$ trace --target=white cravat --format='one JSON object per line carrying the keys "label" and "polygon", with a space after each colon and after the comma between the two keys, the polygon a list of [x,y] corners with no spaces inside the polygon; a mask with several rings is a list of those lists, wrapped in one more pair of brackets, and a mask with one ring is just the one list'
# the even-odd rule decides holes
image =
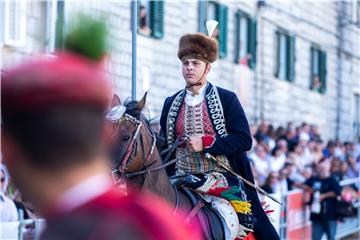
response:
{"label": "white cravat", "polygon": [[205,90],[208,84],[203,85],[198,91],[199,94],[195,95],[190,90],[186,89],[186,94],[185,101],[188,105],[193,107],[194,106],[202,102],[205,94]]}

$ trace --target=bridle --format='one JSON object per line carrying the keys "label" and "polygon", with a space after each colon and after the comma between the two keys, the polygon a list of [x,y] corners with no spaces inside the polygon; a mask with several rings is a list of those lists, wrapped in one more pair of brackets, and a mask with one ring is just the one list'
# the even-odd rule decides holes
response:
{"label": "bridle", "polygon": [[[129,144],[125,155],[122,162],[120,161],[112,172],[112,176],[115,184],[119,183],[123,178],[128,179],[137,176],[143,175],[143,183],[145,180],[147,175],[154,171],[162,169],[176,162],[178,158],[176,158],[166,163],[154,168],[149,169],[149,167],[155,163],[157,159],[150,163],[151,155],[152,157],[156,144],[156,136],[150,128],[146,127],[148,125],[143,121],[139,120],[134,117],[130,115],[125,113],[120,118],[115,121],[111,121],[117,126],[116,131],[117,133],[120,123],[126,121],[130,121],[136,128],[135,132]],[[139,138],[141,139],[141,127],[145,127],[152,139],[152,143],[148,154],[145,159],[142,169],[134,172],[126,173],[127,167],[127,163],[131,161],[132,157],[134,156],[137,151],[137,143]],[[176,200],[174,213],[176,213],[179,205],[179,201],[178,190],[173,186],[175,193],[175,198]],[[144,153],[146,151],[143,149]]]}
{"label": "bridle", "polygon": [[[148,168],[155,163],[157,159],[150,163],[151,158],[154,152],[156,144],[156,135],[147,127],[147,123],[143,121],[139,120],[132,116],[128,114],[124,113],[119,118],[113,119],[108,119],[117,126],[115,132],[117,132],[119,127],[122,122],[126,121],[130,121],[136,128],[136,129],[130,143],[129,144],[125,155],[122,161],[118,161],[118,163],[115,168],[112,172],[112,176],[115,184],[121,181],[121,177],[126,179],[142,175],[144,175],[144,178],[152,172],[162,169],[166,167],[175,163],[178,159],[183,158],[190,154],[185,154],[181,156],[171,160],[169,160],[171,153],[175,150],[177,146],[188,140],[186,138],[181,141],[177,141],[162,152],[168,153],[164,163],[159,166],[152,168]],[[136,155],[138,143],[139,139],[142,139],[141,128],[145,128],[147,132],[148,132],[152,139],[152,143],[149,151],[145,159],[142,169],[138,171],[132,172],[125,172],[128,168],[127,165]],[[143,151],[145,152],[145,148]]]}
{"label": "bridle", "polygon": [[[125,121],[130,121],[136,128],[136,129],[130,143],[129,144],[124,157],[122,161],[119,161],[115,168],[112,172],[113,179],[115,184],[119,183],[123,178],[127,179],[138,176],[143,175],[143,184],[147,176],[152,172],[162,169],[170,165],[175,163],[179,159],[187,156],[190,154],[185,154],[169,161],[156,167],[150,168],[158,159],[154,159],[151,163],[150,161],[155,149],[156,143],[156,136],[154,132],[149,128],[144,120],[140,120],[126,113],[122,112],[119,117],[114,118],[110,117],[106,119],[117,125],[116,126],[115,136],[119,128],[120,124]],[[141,130],[143,127],[148,132],[152,139],[151,147],[146,157],[141,170],[133,172],[126,172],[127,168],[127,163],[131,162],[132,158],[136,156],[137,149],[138,145],[138,141],[142,139],[142,135]],[[170,155],[176,148],[180,144],[188,140],[185,139],[181,141],[174,141],[176,142],[163,151],[168,153],[168,158]],[[176,214],[179,204],[179,195],[178,191],[175,186],[172,186],[174,190],[175,194],[175,205],[174,214]],[[191,210],[187,217],[187,221],[190,221],[194,214],[196,214],[202,206],[201,204],[192,210]],[[140,144],[143,146],[143,152],[145,153],[144,145],[142,141]]]}
{"label": "bridle", "polygon": [[[152,139],[151,147],[148,153],[145,158],[143,165],[142,170],[130,173],[126,173],[127,168],[128,169],[127,165],[136,155],[138,144],[139,139],[142,139],[141,132],[141,128],[144,127],[145,122],[125,113],[120,118],[112,122],[117,125],[116,131],[118,131],[119,126],[122,122],[126,121],[130,121],[136,128],[135,132],[129,144],[124,157],[122,161],[119,161],[117,165],[113,171],[112,170],[112,175],[115,183],[118,183],[121,179],[121,177],[129,178],[140,175],[145,174],[146,172],[150,173],[150,170],[144,171],[150,166],[155,163],[156,160],[150,163],[151,157],[153,154],[156,144],[156,136],[149,128],[145,127]],[[144,149],[144,144],[141,143]],[[145,149],[144,150],[145,153]]]}

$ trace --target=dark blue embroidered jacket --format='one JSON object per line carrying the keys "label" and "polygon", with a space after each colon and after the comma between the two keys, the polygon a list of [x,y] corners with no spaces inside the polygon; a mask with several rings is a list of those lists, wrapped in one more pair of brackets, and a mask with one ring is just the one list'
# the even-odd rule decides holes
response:
{"label": "dark blue embroidered jacket", "polygon": [[[216,87],[209,83],[205,91],[206,104],[210,118],[216,134],[216,139],[211,147],[204,149],[205,153],[209,153],[215,156],[220,155],[226,155],[232,168],[243,177],[254,183],[254,180],[249,160],[247,158],[246,151],[251,150],[252,140],[247,119],[240,103],[235,93],[219,87]],[[175,140],[176,121],[183,102],[185,98],[185,90],[181,90],[172,96],[166,98],[163,108],[160,120],[161,129],[160,136],[165,137],[168,146],[172,144]],[[257,219],[254,230],[257,239],[279,239],[279,237],[269,220],[261,206],[259,199],[255,190],[245,185],[245,187],[248,197],[252,204],[252,211]],[[168,171],[173,174],[173,168]]]}

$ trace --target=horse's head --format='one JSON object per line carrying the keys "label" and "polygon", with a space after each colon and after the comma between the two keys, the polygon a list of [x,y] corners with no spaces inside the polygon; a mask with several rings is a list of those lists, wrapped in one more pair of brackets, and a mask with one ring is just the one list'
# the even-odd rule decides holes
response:
{"label": "horse's head", "polygon": [[113,112],[107,116],[107,135],[110,136],[110,140],[108,141],[109,151],[112,157],[114,171],[113,174],[116,178],[123,177],[131,178],[131,176],[134,176],[132,180],[136,184],[141,184],[140,180],[144,178],[137,178],[133,175],[145,169],[153,163],[151,158],[154,150],[156,141],[155,136],[150,129],[147,121],[143,114],[141,113],[146,103],[146,93],[140,101],[131,101],[122,106],[117,106],[117,109],[113,108]]}

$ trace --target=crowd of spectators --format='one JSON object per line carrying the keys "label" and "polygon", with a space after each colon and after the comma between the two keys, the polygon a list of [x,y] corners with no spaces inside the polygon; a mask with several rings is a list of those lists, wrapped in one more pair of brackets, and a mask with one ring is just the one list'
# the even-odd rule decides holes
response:
{"label": "crowd of spectators", "polygon": [[325,159],[329,160],[331,164],[331,175],[338,181],[359,177],[360,167],[360,135],[357,142],[341,142],[338,140],[331,140],[324,142],[316,126],[303,123],[299,126],[289,123],[285,126],[281,126],[276,128],[272,125],[262,121],[258,126],[254,125],[250,127],[253,140],[253,146],[248,155],[251,162],[256,183],[270,193],[284,192],[292,189],[303,183],[311,177],[317,175],[317,166],[321,159]]}

